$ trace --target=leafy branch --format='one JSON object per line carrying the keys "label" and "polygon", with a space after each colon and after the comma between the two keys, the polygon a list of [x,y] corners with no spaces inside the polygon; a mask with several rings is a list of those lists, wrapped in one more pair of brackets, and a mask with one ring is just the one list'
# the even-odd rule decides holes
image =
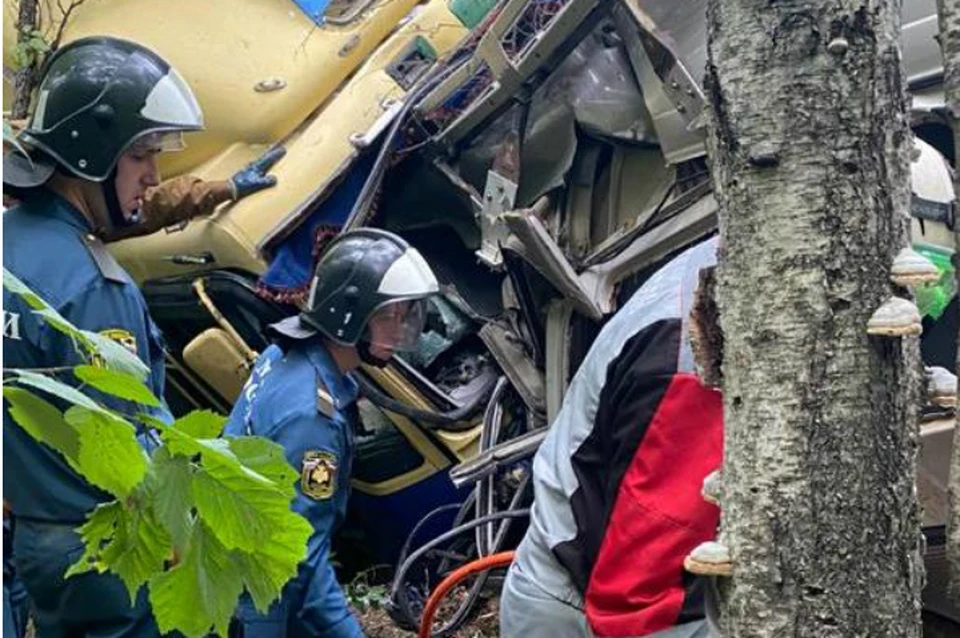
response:
{"label": "leafy branch", "polygon": [[297,570],[313,528],[290,508],[299,474],[287,463],[281,446],[260,437],[219,438],[226,418],[208,411],[194,412],[170,423],[160,420],[150,411],[163,405],[144,383],[149,370],[134,354],[98,334],[78,329],[5,269],[3,287],[22,298],[39,318],[70,338],[86,363],[71,368],[73,376],[85,386],[124,401],[131,409],[122,413],[107,407],[65,381],[29,370],[4,369],[3,392],[12,420],[33,438],[57,451],[69,466],[91,483],[116,498],[95,508],[79,531],[86,547],[83,556],[69,569],[67,577],[90,571],[114,573],[125,583],[132,600],[144,584],[161,632],[179,631],[191,638],[214,632],[224,636],[240,595],[248,590],[257,608],[265,612]]}

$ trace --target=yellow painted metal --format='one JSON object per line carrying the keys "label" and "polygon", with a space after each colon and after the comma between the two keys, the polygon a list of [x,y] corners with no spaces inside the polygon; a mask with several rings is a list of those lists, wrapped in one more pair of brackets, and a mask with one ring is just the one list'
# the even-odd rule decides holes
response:
{"label": "yellow painted metal", "polygon": [[[180,72],[195,92],[206,117],[206,131],[190,138],[190,148],[163,164],[170,174],[180,174],[210,160],[234,143],[259,144],[271,142],[289,134],[338,87],[393,30],[399,21],[415,6],[418,0],[380,0],[364,15],[346,26],[316,25],[289,0],[89,0],[76,10],[65,31],[65,42],[87,36],[108,34],[136,41],[158,52]],[[257,84],[275,79],[283,81],[286,87],[272,92],[258,92]]]}
{"label": "yellow painted metal", "polygon": [[[279,180],[278,186],[224,206],[208,219],[196,220],[180,232],[169,234],[163,232],[115,244],[114,253],[138,281],[183,273],[184,269],[163,258],[173,254],[213,253],[215,260],[211,267],[236,267],[256,273],[264,271],[263,243],[280,229],[294,224],[359,153],[350,141],[350,134],[366,132],[384,112],[383,103],[389,99],[401,99],[405,92],[386,72],[385,68],[420,35],[440,53],[450,49],[466,32],[447,8],[446,0],[431,0],[408,22],[378,48],[341,89],[283,140],[287,148],[287,156],[273,169]],[[265,140],[258,134],[249,134],[244,141],[235,142],[190,172],[206,179],[219,179],[227,177],[267,148],[261,141],[273,142],[279,139],[264,129]],[[377,4],[373,12],[408,5],[396,0]],[[252,122],[243,128],[253,130],[258,123]],[[243,140],[239,130],[232,133]],[[242,126],[239,118],[233,126]],[[271,0],[272,4],[286,4]]]}
{"label": "yellow painted metal", "polygon": [[406,381],[401,374],[391,367],[380,368],[363,364],[363,371],[368,375],[382,388],[402,402],[415,408],[423,410],[434,410],[433,406],[410,385]]}
{"label": "yellow painted metal", "polygon": [[482,425],[477,425],[465,431],[455,431],[438,430],[434,432],[435,436],[449,449],[455,454],[460,461],[465,461],[475,457],[479,451],[479,442]]}
{"label": "yellow painted metal", "polygon": [[[161,167],[166,178],[187,172],[209,180],[226,178],[275,142],[283,142],[288,154],[274,169],[280,185],[233,204],[226,204],[209,218],[192,221],[183,231],[159,233],[114,244],[110,248],[138,281],[189,272],[165,258],[173,255],[213,253],[211,268],[233,267],[260,274],[266,267],[264,243],[283,229],[294,225],[359,154],[350,140],[351,133],[365,134],[383,114],[385,102],[402,99],[406,92],[386,72],[387,67],[420,36],[440,55],[448,51],[468,33],[442,0],[384,0],[378,0],[349,25],[317,27],[287,0],[87,0],[76,12],[65,32],[64,42],[91,35],[110,34],[141,42],[164,56],[188,80],[204,111],[207,130],[187,136],[188,150],[165,156]],[[387,413],[395,425],[425,459],[421,467],[378,484],[354,483],[358,490],[383,496],[414,484],[451,465],[445,453],[408,418]],[[418,407],[431,408],[395,371],[378,380],[389,393]],[[459,459],[477,446],[479,425],[466,432],[440,436]],[[5,3],[4,60],[7,65],[16,34],[12,27],[16,4]],[[255,90],[258,82],[284,86],[268,93]]]}
{"label": "yellow painted metal", "polygon": [[[128,240],[111,247],[137,281],[184,273],[186,269],[163,258],[178,254],[214,253],[216,268],[234,267],[258,273],[266,267],[262,246],[280,229],[295,223],[358,154],[349,138],[352,133],[366,133],[382,114],[385,100],[402,98],[406,92],[385,72],[390,63],[420,35],[441,55],[463,38],[467,31],[448,9],[447,0],[430,0],[417,7],[418,0],[377,0],[350,24],[315,26],[290,0],[88,0],[76,10],[65,31],[64,42],[90,35],[110,34],[141,42],[166,57],[191,85],[204,111],[207,130],[187,136],[188,150],[164,156],[161,168],[167,178],[186,172],[208,179],[224,179],[276,142],[285,143],[289,153],[274,169],[280,185],[234,204],[226,204],[211,218],[193,221],[184,231]],[[9,18],[16,15],[16,6],[5,2],[4,59],[6,64],[15,39]],[[284,88],[266,93],[256,90],[258,83],[274,83]]]}
{"label": "yellow painted metal", "polygon": [[[375,383],[381,387],[386,393],[407,405],[424,410],[430,410],[434,408],[395,370],[388,368],[381,369],[370,366],[364,366],[364,371],[372,377]],[[442,468],[449,465],[449,461],[442,451],[413,423],[407,418],[384,409],[384,412],[421,455],[437,468]]]}
{"label": "yellow painted metal", "polygon": [[[364,365],[365,370],[381,388],[401,402],[422,410],[431,410],[435,408],[423,397],[396,371],[390,368],[380,369]],[[461,461],[474,457],[478,451],[482,419],[477,419],[477,424],[468,429],[460,431],[435,430],[434,435]],[[445,459],[431,440],[415,427],[417,440],[422,442],[415,445],[420,453],[426,457],[429,453],[434,460]],[[402,432],[401,424],[397,420],[398,416],[388,411],[386,413]],[[403,432],[412,442],[413,432],[409,433]],[[441,456],[432,456],[436,453]]]}

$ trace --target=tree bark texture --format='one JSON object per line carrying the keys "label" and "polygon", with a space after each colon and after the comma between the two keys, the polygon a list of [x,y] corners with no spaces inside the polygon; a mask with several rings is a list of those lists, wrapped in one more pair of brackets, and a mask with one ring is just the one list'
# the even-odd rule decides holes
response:
{"label": "tree bark texture", "polygon": [[915,490],[920,373],[917,337],[879,338],[866,335],[868,317],[893,293],[910,298],[888,280],[892,258],[908,242],[908,154],[911,145],[899,48],[900,3],[889,0],[782,1],[710,0],[708,7],[708,57],[705,85],[711,112],[709,145],[715,191],[720,205],[721,244],[718,271],[718,302],[724,338],[723,386],[726,422],[722,538],[729,544],[735,568],[723,600],[725,638],[745,636],[780,637],[920,636],[920,593],[923,581],[919,508]]}
{"label": "tree bark texture", "polygon": [[[944,84],[946,99],[955,141],[955,149],[960,149],[956,144],[960,142],[960,0],[937,0],[940,31],[940,41],[944,65]],[[950,585],[952,595],[960,600],[960,410],[958,410],[957,423],[954,434],[949,486],[949,514],[947,526],[947,555],[950,573]],[[960,262],[956,259],[960,254],[960,229],[958,227],[956,236],[956,250],[954,260],[955,274],[960,285]],[[960,194],[960,172],[955,172],[955,191]],[[960,376],[960,352],[959,350],[956,371]],[[955,152],[955,167],[957,157]]]}
{"label": "tree bark texture", "polygon": [[[36,65],[31,64],[17,70],[14,79],[14,98],[11,108],[11,119],[18,120],[25,118],[28,114],[32,92],[35,80]],[[19,0],[17,26],[19,43],[28,41],[33,33],[38,27],[38,0]]]}

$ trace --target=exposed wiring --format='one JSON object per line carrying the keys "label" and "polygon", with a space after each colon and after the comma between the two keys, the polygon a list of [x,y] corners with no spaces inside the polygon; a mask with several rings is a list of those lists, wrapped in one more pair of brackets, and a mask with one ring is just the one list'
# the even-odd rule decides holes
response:
{"label": "exposed wiring", "polygon": [[[449,505],[438,508],[424,517],[409,536],[401,553],[392,589],[393,593],[390,599],[390,616],[403,628],[413,630],[416,626],[416,618],[420,615],[414,609],[409,598],[408,589],[402,583],[412,564],[406,556],[416,534],[425,522],[443,511],[448,511],[456,506]],[[487,574],[484,574],[473,583],[470,590],[446,624],[433,633],[434,638],[440,638],[452,635],[470,616],[479,598],[487,579]],[[522,511],[517,509],[530,484],[530,473],[525,473],[509,505],[507,512]],[[492,545],[492,552],[498,551],[505,541],[514,518],[507,518],[501,522]],[[471,510],[478,491],[475,488],[464,502],[453,524],[454,529],[460,529],[462,520]],[[439,575],[447,573],[449,566],[449,557],[445,556],[436,571]],[[478,520],[488,519],[492,516],[478,517]],[[496,521],[496,513],[493,517],[489,524]],[[430,553],[438,553],[433,548]]]}
{"label": "exposed wiring", "polygon": [[[477,579],[466,597],[452,617],[442,628],[434,633],[437,637],[446,636],[457,630],[469,618],[473,608],[479,598],[487,579],[487,574],[483,574]],[[502,547],[513,520],[509,519],[501,521],[491,547],[491,551],[495,553]],[[530,482],[530,474],[526,473],[523,478],[515,493],[507,511],[514,511],[517,507],[525,494]]]}

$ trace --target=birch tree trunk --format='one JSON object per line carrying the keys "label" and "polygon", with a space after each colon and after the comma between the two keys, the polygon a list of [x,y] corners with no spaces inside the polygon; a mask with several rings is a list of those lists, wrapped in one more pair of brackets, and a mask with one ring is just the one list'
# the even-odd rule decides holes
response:
{"label": "birch tree trunk", "polygon": [[[31,64],[15,71],[14,82],[15,91],[11,111],[11,119],[16,120],[25,118],[28,113],[32,91],[35,81],[36,65]],[[38,26],[37,0],[20,0],[18,4],[17,37],[20,43],[28,41]]]}
{"label": "birch tree trunk", "polygon": [[[960,141],[960,0],[937,0],[940,29],[940,42],[943,55],[944,69],[944,88],[954,136],[955,149],[960,149],[957,145]],[[960,410],[958,410],[956,427],[954,433],[953,447],[949,486],[949,515],[947,527],[947,555],[950,572],[950,582],[951,592],[954,597],[960,599]],[[960,264],[955,257],[960,255],[960,226],[956,235],[957,242],[954,262],[959,291],[960,289]],[[960,194],[960,172],[955,172],[955,190]],[[957,371],[960,375],[960,350],[958,350]]]}
{"label": "birch tree trunk", "polygon": [[724,594],[724,637],[920,637],[920,592],[923,580],[919,510],[915,489],[920,377],[918,337],[870,338],[864,329],[873,311],[893,293],[910,296],[888,281],[889,264],[908,239],[908,151],[911,146],[899,49],[900,3],[889,0],[788,1],[710,0],[708,7],[708,56],[706,87],[711,109],[710,151],[714,184],[720,207],[721,250],[718,271],[718,301],[725,342],[723,385],[726,419],[724,481],[723,536],[730,546],[736,571]]}

